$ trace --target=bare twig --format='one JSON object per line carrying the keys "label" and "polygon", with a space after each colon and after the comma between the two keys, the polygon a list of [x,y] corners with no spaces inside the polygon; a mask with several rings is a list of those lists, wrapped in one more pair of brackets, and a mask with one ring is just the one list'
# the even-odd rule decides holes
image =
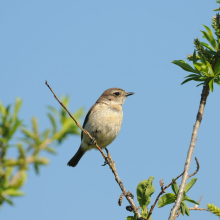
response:
{"label": "bare twig", "polygon": [[177,177],[168,185],[164,188],[164,190],[171,186],[174,182],[175,183],[176,180],[181,177],[184,173],[184,172]]}
{"label": "bare twig", "polygon": [[180,207],[176,215],[176,219],[181,213],[181,212]]}
{"label": "bare twig", "polygon": [[187,177],[189,178],[193,176],[198,172],[200,167],[197,157],[195,157],[196,162],[197,166],[197,167],[196,171],[192,174]]}
{"label": "bare twig", "polygon": [[184,173],[181,184],[179,190],[176,202],[171,211],[169,218],[169,220],[173,220],[176,218],[176,214],[180,207],[181,202],[182,200],[183,194],[187,179],[188,179],[188,174],[192,157],[195,146],[195,144],[197,139],[197,135],[202,119],[207,98],[209,94],[209,86],[208,84],[203,86],[200,103],[199,109],[197,115],[196,122],[193,129],[191,140],[187,156],[186,162],[184,168]]}
{"label": "bare twig", "polygon": [[[111,156],[107,150],[106,148],[107,153],[107,157],[106,155],[98,145],[97,142],[95,145],[102,155],[106,162],[109,166],[113,173],[115,177],[115,179],[122,191],[124,196],[125,196],[129,203],[132,207],[132,208],[137,215],[138,219],[141,218],[141,215],[139,211],[134,202],[133,198],[131,197],[130,193],[127,192],[117,172],[114,161],[113,161]],[[47,82],[47,80],[45,83],[53,94],[55,98],[66,111],[69,115],[74,121],[79,128],[91,139],[89,140],[94,140],[94,138],[89,134],[90,133],[81,127],[81,126],[72,115],[65,106],[57,97]]]}
{"label": "bare twig", "polygon": [[168,185],[164,187],[163,188],[164,184],[162,178],[160,181],[161,191],[158,195],[153,205],[152,205],[147,218],[146,220],[148,220],[150,217],[152,213],[155,206],[159,199],[162,194],[166,193],[165,189],[166,189],[172,185],[176,180],[184,174],[184,172],[178,176]]}
{"label": "bare twig", "polygon": [[[201,201],[203,196],[201,196],[198,202],[199,204]],[[198,205],[193,206],[196,207],[198,207]]]}
{"label": "bare twig", "polygon": [[123,195],[124,197],[123,193],[122,193],[119,198],[118,203],[119,207],[120,206],[122,205]]}
{"label": "bare twig", "polygon": [[208,209],[204,208],[199,208],[191,207],[193,208],[189,208],[189,210],[197,210],[201,211],[205,210],[206,211],[210,211]]}

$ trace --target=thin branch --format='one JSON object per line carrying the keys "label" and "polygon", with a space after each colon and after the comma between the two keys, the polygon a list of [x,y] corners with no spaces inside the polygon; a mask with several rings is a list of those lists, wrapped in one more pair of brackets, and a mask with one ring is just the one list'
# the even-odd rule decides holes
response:
{"label": "thin branch", "polygon": [[189,178],[193,176],[198,172],[200,167],[197,157],[195,157],[196,162],[197,166],[197,167],[196,171],[192,174],[187,177]]}
{"label": "thin branch", "polygon": [[[95,145],[102,155],[106,162],[109,166],[113,173],[115,177],[115,179],[122,191],[124,196],[125,196],[129,203],[132,207],[132,208],[137,215],[138,219],[141,218],[141,215],[136,206],[134,202],[133,198],[129,192],[127,192],[118,174],[115,166],[115,162],[113,161],[111,156],[107,150],[106,148],[107,154],[108,156],[104,153],[98,145],[97,142]],[[66,111],[69,115],[74,121],[79,128],[91,139],[89,140],[94,140],[94,138],[89,134],[90,133],[81,127],[81,126],[72,115],[65,106],[57,97],[56,95],[51,88],[47,82],[47,80],[45,83],[53,94],[55,98]]]}
{"label": "thin branch", "polygon": [[[203,196],[201,196],[198,202],[199,204],[201,201]],[[198,207],[198,205],[193,206],[196,207]]]}
{"label": "thin branch", "polygon": [[189,210],[197,210],[201,211],[205,210],[206,211],[210,211],[208,209],[204,208],[199,208],[191,207],[193,208],[189,208]]}
{"label": "thin branch", "polygon": [[119,207],[120,206],[122,205],[123,195],[124,197],[123,193],[122,193],[119,198],[118,203]]}
{"label": "thin branch", "polygon": [[178,176],[168,185],[164,187],[163,186],[164,184],[162,180],[160,180],[161,191],[158,195],[153,205],[152,205],[147,218],[146,220],[148,220],[152,214],[153,210],[159,199],[162,194],[166,193],[165,189],[166,189],[171,186],[174,182],[184,174],[184,172]]}
{"label": "thin branch", "polygon": [[14,185],[20,176],[21,174],[20,170],[18,171],[17,171],[11,180],[9,185]]}
{"label": "thin branch", "polygon": [[203,86],[200,103],[199,109],[197,115],[196,122],[193,129],[191,140],[187,156],[186,162],[184,168],[184,173],[181,184],[179,190],[177,198],[175,204],[172,209],[169,218],[169,220],[173,220],[176,218],[176,214],[180,207],[181,202],[182,200],[183,194],[187,179],[188,179],[188,174],[192,157],[195,146],[195,145],[197,138],[197,134],[203,117],[204,109],[208,95],[209,95],[209,86],[208,84]]}
{"label": "thin branch", "polygon": [[50,139],[46,139],[43,143],[42,142],[39,148],[42,150],[44,149],[53,142],[53,140],[49,138]]}
{"label": "thin branch", "polygon": [[177,179],[175,179],[168,185],[164,188],[164,190],[168,188],[170,186],[180,177],[184,174],[184,172],[177,177],[175,178]]}

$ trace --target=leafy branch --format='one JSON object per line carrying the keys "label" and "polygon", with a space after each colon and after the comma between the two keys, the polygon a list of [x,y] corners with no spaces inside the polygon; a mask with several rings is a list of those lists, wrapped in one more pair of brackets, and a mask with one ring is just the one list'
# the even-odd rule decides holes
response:
{"label": "leafy branch", "polygon": [[[55,146],[61,143],[68,135],[79,134],[78,128],[68,116],[64,110],[59,111],[52,107],[48,106],[49,111],[47,115],[52,126],[40,133],[38,122],[36,117],[32,117],[31,122],[32,127],[30,130],[23,122],[23,120],[19,119],[18,114],[22,104],[22,99],[17,98],[14,105],[14,108],[11,112],[11,106],[4,107],[0,101],[0,207],[5,202],[13,205],[12,198],[15,196],[20,196],[24,195],[24,192],[20,190],[25,183],[27,178],[28,172],[27,172],[32,164],[37,174],[38,174],[41,166],[46,165],[50,162],[47,157],[42,157],[40,153],[45,152],[52,154],[56,154]],[[73,115],[79,120],[83,113],[83,109],[79,109]],[[10,156],[10,149],[15,148],[17,149],[17,156],[12,158]],[[69,102],[69,97],[63,97],[62,100],[67,106]],[[19,139],[14,135],[18,134]]]}
{"label": "leafy branch", "polygon": [[[176,60],[172,62],[179,66],[184,70],[193,73],[186,76],[184,81],[181,83],[183,84],[190,81],[195,81],[200,83],[196,86],[204,85],[203,86],[199,108],[197,115],[196,122],[193,129],[191,140],[184,169],[184,173],[178,194],[176,200],[175,204],[170,214],[169,220],[174,220],[178,211],[181,206],[184,195],[184,191],[188,177],[188,174],[191,161],[197,138],[197,134],[203,117],[204,109],[210,89],[212,93],[214,89],[214,83],[220,86],[220,61],[219,57],[220,53],[220,30],[219,13],[213,19],[212,26],[215,31],[216,40],[211,30],[207,26],[203,25],[207,31],[200,31],[203,33],[203,37],[207,40],[209,44],[201,42],[197,38],[194,42],[196,50],[195,48],[193,55],[188,56],[188,60],[193,62],[193,67],[189,65],[189,64],[182,60]],[[220,3],[218,0],[217,3]]]}

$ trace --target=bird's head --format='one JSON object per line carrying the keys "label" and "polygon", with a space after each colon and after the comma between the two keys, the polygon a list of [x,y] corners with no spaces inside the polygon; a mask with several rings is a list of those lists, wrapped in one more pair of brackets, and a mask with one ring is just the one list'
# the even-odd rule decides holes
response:
{"label": "bird's head", "polygon": [[105,102],[107,104],[119,105],[123,105],[126,98],[129,96],[135,94],[132,92],[127,92],[122,89],[118,88],[111,88],[105,91],[104,92],[97,101],[98,102]]}

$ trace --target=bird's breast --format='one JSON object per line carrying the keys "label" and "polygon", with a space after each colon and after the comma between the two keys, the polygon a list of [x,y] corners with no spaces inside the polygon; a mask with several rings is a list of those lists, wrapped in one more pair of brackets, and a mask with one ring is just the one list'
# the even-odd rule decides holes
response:
{"label": "bird's breast", "polygon": [[[117,136],[121,128],[123,117],[122,107],[120,106],[111,106],[104,104],[98,104],[98,105],[94,107],[94,109],[87,122],[85,126],[85,128],[96,140],[98,145],[102,148],[104,148],[110,144]],[[91,142],[90,141],[84,134],[83,139],[83,141],[87,143]],[[90,146],[89,147],[93,148],[96,146]]]}

